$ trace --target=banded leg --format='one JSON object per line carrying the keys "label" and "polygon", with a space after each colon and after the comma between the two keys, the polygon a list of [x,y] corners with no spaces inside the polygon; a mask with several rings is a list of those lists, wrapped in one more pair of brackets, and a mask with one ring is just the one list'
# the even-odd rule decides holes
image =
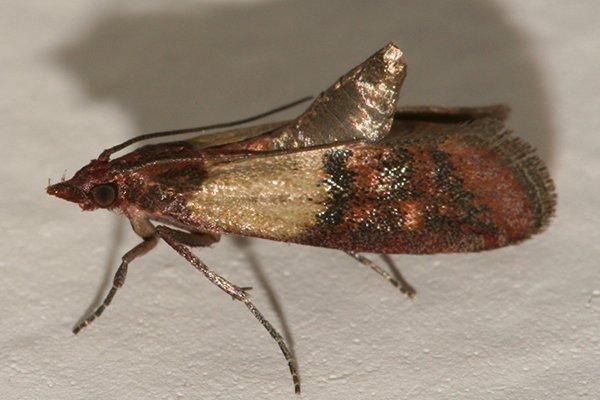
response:
{"label": "banded leg", "polygon": [[260,312],[252,302],[244,289],[233,284],[212,270],[192,253],[184,244],[178,242],[171,228],[164,226],[156,226],[157,235],[182,256],[195,268],[206,276],[210,281],[235,299],[241,301],[264,327],[276,342],[281,350],[287,362],[293,381],[295,393],[300,393],[300,383],[295,366],[294,359],[283,338],[264,316]]}
{"label": "banded leg", "polygon": [[415,298],[416,291],[402,276],[398,270],[397,279],[393,277],[387,272],[372,261],[364,256],[361,255],[354,252],[346,251],[346,255],[347,254],[352,257],[358,261],[362,264],[370,268],[390,282],[393,286],[397,287],[400,291],[406,295],[411,299]]}
{"label": "banded leg", "polygon": [[156,236],[152,236],[137,245],[122,256],[122,261],[113,279],[113,285],[103,302],[95,311],[73,329],[73,333],[77,334],[84,328],[93,322],[97,318],[101,316],[103,312],[110,304],[118,289],[122,287],[125,281],[129,263],[135,259],[145,254],[155,247],[158,240]]}

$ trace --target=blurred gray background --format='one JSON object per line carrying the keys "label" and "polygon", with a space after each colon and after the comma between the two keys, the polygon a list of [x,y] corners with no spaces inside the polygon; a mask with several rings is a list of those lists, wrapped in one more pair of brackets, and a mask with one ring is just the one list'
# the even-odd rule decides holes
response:
{"label": "blurred gray background", "polygon": [[[293,341],[303,382],[304,398],[450,399],[599,398],[600,306],[598,205],[600,165],[598,60],[600,56],[599,4],[595,1],[253,1],[70,1],[3,3],[0,7],[0,120],[1,250],[0,269],[0,386],[6,398],[280,399],[293,397],[289,373],[277,347],[244,307],[233,302],[165,246],[131,265],[127,283],[103,317],[77,338],[69,330],[103,295],[121,255],[138,241],[125,222],[103,211],[83,214],[77,207],[45,196],[46,179],[70,175],[105,148],[139,133],[239,119],[321,90],[391,40],[404,50],[409,72],[401,97],[401,104],[479,105],[503,102],[513,107],[509,127],[538,148],[556,180],[559,196],[559,213],[546,233],[518,246],[479,254],[392,257],[419,292],[416,302],[407,301],[384,281],[340,252],[251,239],[225,239],[214,248],[195,251],[203,260],[240,286],[253,286],[252,295],[267,317]],[[295,116],[302,108],[279,115],[277,119]]]}

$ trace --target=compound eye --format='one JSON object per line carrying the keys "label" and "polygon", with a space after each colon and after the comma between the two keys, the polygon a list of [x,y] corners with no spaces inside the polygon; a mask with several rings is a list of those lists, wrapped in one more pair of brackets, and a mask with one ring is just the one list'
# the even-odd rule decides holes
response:
{"label": "compound eye", "polygon": [[117,197],[117,186],[111,183],[109,184],[101,184],[94,187],[91,191],[92,198],[98,207],[106,208],[112,205],[115,201]]}

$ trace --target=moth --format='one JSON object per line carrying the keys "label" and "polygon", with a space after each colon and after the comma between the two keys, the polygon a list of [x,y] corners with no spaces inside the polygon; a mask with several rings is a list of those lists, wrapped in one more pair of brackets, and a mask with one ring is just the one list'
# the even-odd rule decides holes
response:
{"label": "moth", "polygon": [[[221,234],[233,234],[342,250],[379,274],[408,295],[416,293],[408,283],[391,277],[384,269],[358,253],[421,254],[482,251],[517,243],[545,229],[554,211],[556,202],[552,179],[531,146],[512,136],[503,123],[509,111],[505,106],[447,108],[443,107],[396,107],[407,69],[400,49],[392,42],[346,74],[316,98],[303,114],[293,120],[205,133],[208,129],[226,128],[273,113],[269,112],[238,122],[141,135],[106,150],[68,179],[47,187],[47,193],[78,204],[84,210],[108,209],[123,214],[143,241],[125,254],[103,304],[73,331],[77,333],[102,314],[126,279],[128,264],[152,249],[160,238],[227,294],[244,304],[278,344],[288,364],[296,393],[300,393],[300,383],[292,355],[283,338],[256,308],[245,288],[228,281],[194,255],[189,248],[209,246],[219,241]],[[110,159],[113,154],[141,140],[190,132],[204,132],[199,136],[185,140],[146,145],[120,157]]]}

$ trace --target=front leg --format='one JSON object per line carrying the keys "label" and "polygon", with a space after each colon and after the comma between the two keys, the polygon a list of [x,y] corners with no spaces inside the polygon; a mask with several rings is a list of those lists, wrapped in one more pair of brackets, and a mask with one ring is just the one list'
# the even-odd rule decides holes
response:
{"label": "front leg", "polygon": [[122,261],[113,279],[113,285],[103,302],[95,311],[73,329],[73,333],[77,334],[84,328],[90,324],[97,318],[101,316],[105,308],[109,306],[118,289],[123,286],[127,273],[129,263],[135,259],[145,254],[154,248],[158,240],[157,236],[150,236],[122,256]]}
{"label": "front leg", "polygon": [[157,235],[182,256],[199,271],[203,273],[210,281],[235,299],[242,302],[266,329],[279,346],[288,364],[289,369],[292,376],[295,392],[300,394],[300,383],[293,357],[284,340],[274,327],[270,323],[259,311],[250,299],[244,288],[235,285],[230,282],[211,269],[193,254],[187,246],[177,240],[178,231],[165,226],[157,226],[156,231]]}
{"label": "front leg", "polygon": [[[100,306],[91,314],[80,323],[73,328],[73,333],[77,334],[84,328],[90,324],[97,318],[101,316],[104,311],[111,303],[116,293],[124,284],[126,277],[129,263],[153,249],[158,241],[156,230],[150,221],[145,218],[133,218],[130,220],[133,230],[145,240],[139,244],[122,256],[122,262],[116,272],[113,281],[113,285],[109,292]],[[212,233],[190,233],[176,230],[172,230],[179,241],[193,247],[208,246],[219,241],[220,236]]]}

